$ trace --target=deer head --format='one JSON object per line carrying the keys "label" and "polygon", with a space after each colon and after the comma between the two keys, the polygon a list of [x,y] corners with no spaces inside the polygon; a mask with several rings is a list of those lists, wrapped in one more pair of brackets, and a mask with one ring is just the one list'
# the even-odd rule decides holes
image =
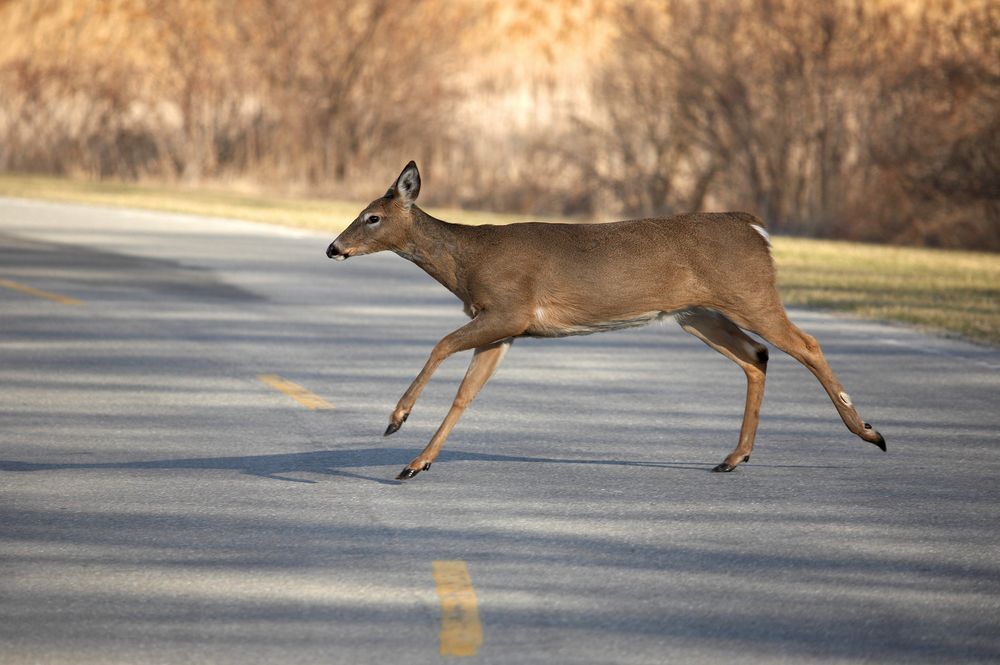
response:
{"label": "deer head", "polygon": [[344,260],[349,257],[387,250],[403,252],[407,250],[410,229],[413,222],[413,205],[419,193],[421,182],[419,172],[414,161],[410,161],[387,191],[385,195],[371,202],[329,246],[326,252],[328,257],[337,260]]}

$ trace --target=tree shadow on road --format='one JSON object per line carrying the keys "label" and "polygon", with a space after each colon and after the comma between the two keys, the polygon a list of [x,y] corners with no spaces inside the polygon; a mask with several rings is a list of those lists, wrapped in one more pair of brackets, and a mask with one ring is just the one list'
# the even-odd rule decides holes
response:
{"label": "tree shadow on road", "polygon": [[[153,470],[230,470],[253,476],[292,482],[313,483],[318,481],[295,477],[289,474],[321,474],[359,479],[390,485],[402,484],[398,481],[357,472],[352,470],[383,466],[394,467],[404,464],[412,458],[416,451],[409,448],[366,448],[362,449],[333,450],[265,455],[171,459],[121,462],[28,462],[0,459],[0,471],[17,472],[118,469]],[[514,463],[532,463],[615,466],[654,467],[704,472],[714,465],[706,463],[664,462],[606,459],[584,459],[518,456],[454,451],[442,451],[438,462],[463,461]]]}

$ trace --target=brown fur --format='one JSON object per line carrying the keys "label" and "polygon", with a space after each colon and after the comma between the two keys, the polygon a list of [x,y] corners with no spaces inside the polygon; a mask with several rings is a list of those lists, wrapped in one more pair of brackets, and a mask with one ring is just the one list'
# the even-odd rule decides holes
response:
{"label": "brown fur", "polygon": [[769,243],[752,225],[763,226],[759,219],[745,213],[700,213],[600,224],[519,223],[502,226],[466,226],[440,221],[413,205],[420,188],[419,172],[411,161],[385,196],[371,203],[328,248],[327,255],[338,259],[385,250],[393,251],[417,264],[462,301],[472,321],[442,339],[393,412],[386,435],[399,430],[433,371],[449,355],[467,349],[477,349],[453,407],[426,449],[399,474],[405,479],[430,466],[465,407],[491,375],[514,338],[527,336],[548,337],[583,334],[637,325],[675,313],[683,328],[742,366],[748,379],[747,404],[738,447],[715,470],[729,471],[749,457],[759,417],[767,358],[766,349],[740,329],[752,330],[805,364],[825,387],[849,430],[884,449],[883,437],[864,423],[852,405],[840,398],[843,389],[828,366],[816,341],[789,322],[777,293]]}

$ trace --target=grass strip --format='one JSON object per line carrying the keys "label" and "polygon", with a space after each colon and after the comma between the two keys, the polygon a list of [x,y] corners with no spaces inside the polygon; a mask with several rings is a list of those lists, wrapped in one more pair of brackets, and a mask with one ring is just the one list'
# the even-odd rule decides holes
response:
{"label": "grass strip", "polygon": [[[824,240],[775,237],[774,254],[779,272],[779,287],[786,304],[847,312],[866,318],[898,321],[941,333],[950,333],[988,344],[1000,345],[1000,254],[887,246]],[[71,202],[152,209],[171,212],[234,218],[338,233],[357,214],[365,203],[251,194],[215,189],[0,174],[0,195]],[[468,224],[505,223],[523,220],[524,216],[473,211],[430,209],[435,216]]]}

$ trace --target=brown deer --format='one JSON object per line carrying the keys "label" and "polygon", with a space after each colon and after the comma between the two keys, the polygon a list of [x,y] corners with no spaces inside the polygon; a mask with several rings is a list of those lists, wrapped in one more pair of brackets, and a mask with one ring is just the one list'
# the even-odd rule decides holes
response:
{"label": "brown deer", "polygon": [[768,350],[743,331],[752,331],[804,364],[821,382],[849,431],[885,451],[885,439],[861,418],[827,362],[816,340],[790,322],[777,293],[769,237],[758,219],[748,213],[702,213],[600,224],[525,223],[475,226],[453,224],[432,217],[415,205],[422,184],[416,164],[410,161],[384,196],[374,201],[327,247],[327,256],[338,260],[388,249],[416,264],[460,299],[471,321],[442,338],[391,414],[385,437],[399,430],[435,369],[452,354],[473,348],[474,355],[451,408],[426,448],[402,470],[397,479],[405,480],[430,467],[458,419],[495,370],[515,338],[579,335],[637,326],[673,315],[684,329],[738,364],[747,375],[747,399],[738,445],[713,471],[730,472],[751,456],[763,396]]}

